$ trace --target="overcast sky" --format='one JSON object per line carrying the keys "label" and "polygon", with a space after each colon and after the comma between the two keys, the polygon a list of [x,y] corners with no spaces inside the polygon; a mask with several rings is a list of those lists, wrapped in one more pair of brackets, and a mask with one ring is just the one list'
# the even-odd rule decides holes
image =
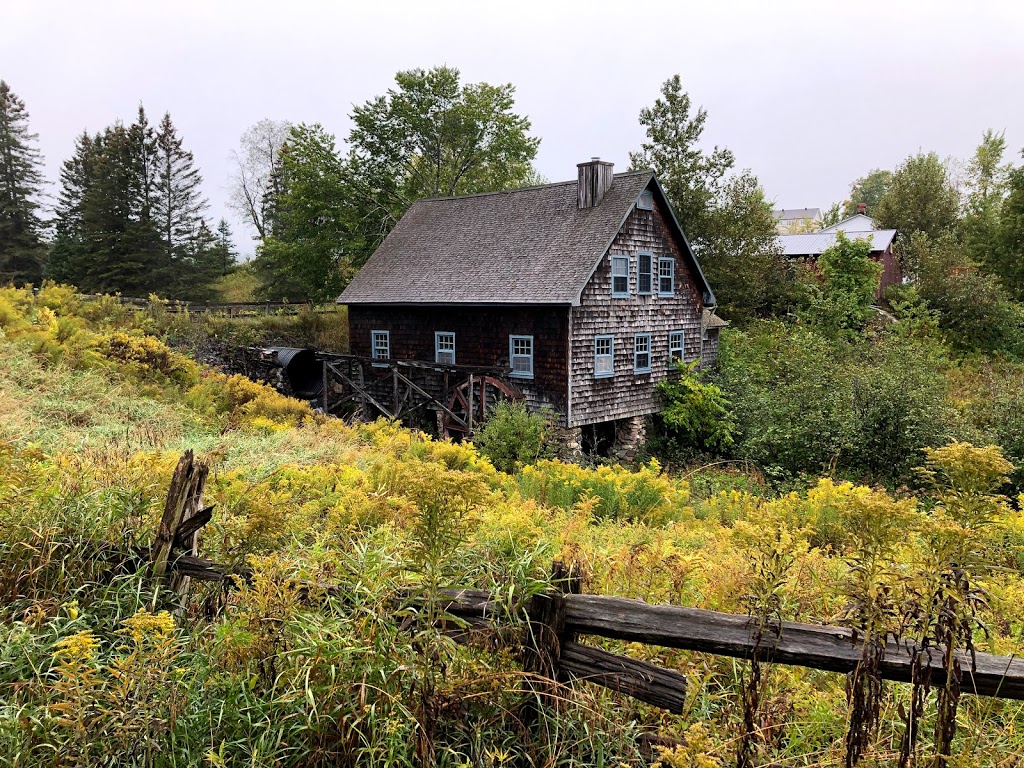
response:
{"label": "overcast sky", "polygon": [[398,70],[444,64],[460,68],[465,82],[514,83],[519,113],[527,115],[541,143],[536,166],[552,182],[574,177],[576,163],[598,154],[623,170],[644,136],[637,122],[638,110],[654,101],[664,80],[678,72],[693,100],[708,110],[705,141],[733,149],[739,166],[754,170],[770,198],[783,207],[824,207],[846,196],[851,181],[874,167],[891,168],[920,148],[947,156],[968,157],[986,127],[1004,131],[1015,160],[1024,141],[1024,0],[936,0],[741,2],[737,0],[598,2],[319,2],[292,0],[285,2],[0,0],[0,74],[26,102],[53,183],[81,130],[98,131],[118,119],[130,123],[141,100],[154,123],[168,110],[202,170],[212,218],[229,217],[242,251],[252,251],[247,230],[225,208],[231,154],[245,128],[263,118],[321,123],[343,141],[351,107],[386,91]]}

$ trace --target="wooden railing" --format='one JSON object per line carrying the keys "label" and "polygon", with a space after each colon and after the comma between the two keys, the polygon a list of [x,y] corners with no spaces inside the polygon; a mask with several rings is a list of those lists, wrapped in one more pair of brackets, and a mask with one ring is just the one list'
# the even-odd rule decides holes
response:
{"label": "wooden railing", "polygon": [[271,302],[234,302],[208,303],[169,299],[153,301],[149,298],[127,297],[119,295],[79,294],[79,298],[88,301],[103,298],[112,298],[124,305],[136,306],[142,308],[151,308],[159,304],[164,311],[171,313],[186,313],[198,314],[217,313],[234,316],[281,314],[297,314],[302,311],[310,311],[320,313],[331,313],[339,311],[338,305],[318,305],[303,303]]}

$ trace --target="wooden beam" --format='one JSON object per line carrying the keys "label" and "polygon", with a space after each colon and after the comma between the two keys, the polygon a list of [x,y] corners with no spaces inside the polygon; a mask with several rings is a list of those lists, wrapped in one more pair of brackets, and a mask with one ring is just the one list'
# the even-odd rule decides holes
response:
{"label": "wooden beam", "polygon": [[[468,426],[465,421],[452,412],[447,406],[407,377],[399,372],[398,377],[413,391],[425,398],[426,400],[402,412],[410,412],[418,408],[426,405],[432,403],[440,410],[446,413],[459,424],[463,426]],[[446,396],[459,387],[457,386],[447,389],[442,398]]]}
{"label": "wooden beam", "polygon": [[196,513],[184,520],[179,526],[174,540],[173,547],[177,549],[189,549],[193,543],[194,534],[204,526],[212,519],[212,515],[215,505],[211,505],[200,510]]}
{"label": "wooden beam", "polygon": [[[698,609],[648,604],[638,600],[590,595],[565,595],[566,628],[579,633],[740,658],[750,658],[757,646],[759,658],[768,662],[802,666],[842,673],[852,672],[861,660],[862,646],[850,629],[793,622],[772,623],[764,633],[759,644],[755,642],[757,623],[748,617]],[[963,676],[961,692],[1024,700],[1024,659],[978,653],[973,671],[971,657],[958,653]],[[889,640],[881,665],[882,678],[910,683],[915,645],[908,641],[897,642]],[[932,686],[945,685],[946,677],[942,662],[943,648],[933,646],[922,653],[923,663],[932,669]]]}
{"label": "wooden beam", "polygon": [[562,645],[558,669],[573,679],[586,681],[632,697],[676,714],[683,712],[687,687],[687,678],[678,672],[609,652],[602,649],[573,642],[567,642]]}
{"label": "wooden beam", "polygon": [[[349,385],[358,396],[367,400],[371,403],[382,413],[389,418],[396,418],[388,409],[381,404],[367,391],[362,383],[362,370],[360,367],[360,382],[357,383],[351,379],[331,364],[327,364],[331,371],[345,383]],[[345,400],[341,400],[337,405]]]}

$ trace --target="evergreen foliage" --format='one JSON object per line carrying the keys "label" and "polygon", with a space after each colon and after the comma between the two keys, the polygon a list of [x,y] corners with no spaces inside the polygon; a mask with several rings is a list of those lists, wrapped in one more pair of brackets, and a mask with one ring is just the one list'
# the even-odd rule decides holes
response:
{"label": "evergreen foliage", "polygon": [[135,297],[155,293],[174,298],[205,298],[222,260],[216,252],[217,243],[203,215],[207,204],[200,194],[201,177],[191,154],[185,150],[168,114],[154,131],[141,105],[135,122],[127,127],[118,123],[91,137],[84,133],[76,143],[74,155],[63,164],[57,210],[56,232],[47,272],[48,277],[74,284],[87,292],[118,292]]}
{"label": "evergreen foliage", "polygon": [[216,244],[213,260],[220,275],[227,275],[238,264],[238,253],[233,241],[233,235],[230,227],[226,219],[220,218],[216,230]]}
{"label": "evergreen foliage", "polygon": [[17,96],[5,81],[0,80],[0,284],[38,282],[42,275],[45,253],[43,238],[43,225],[39,216],[39,197],[43,186],[42,159],[36,144],[38,136],[29,131],[28,121],[29,117],[24,101]]}

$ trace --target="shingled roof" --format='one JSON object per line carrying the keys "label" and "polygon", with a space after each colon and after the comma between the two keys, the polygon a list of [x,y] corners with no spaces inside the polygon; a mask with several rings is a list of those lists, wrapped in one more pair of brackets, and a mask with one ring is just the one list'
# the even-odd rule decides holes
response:
{"label": "shingled roof", "polygon": [[[651,170],[614,175],[614,182],[597,207],[579,209],[576,180],[522,189],[458,197],[425,199],[414,203],[336,301],[346,304],[578,304],[581,293],[642,192],[650,185],[664,201],[664,195]],[[672,221],[699,286],[714,304],[713,296],[674,217]]]}

